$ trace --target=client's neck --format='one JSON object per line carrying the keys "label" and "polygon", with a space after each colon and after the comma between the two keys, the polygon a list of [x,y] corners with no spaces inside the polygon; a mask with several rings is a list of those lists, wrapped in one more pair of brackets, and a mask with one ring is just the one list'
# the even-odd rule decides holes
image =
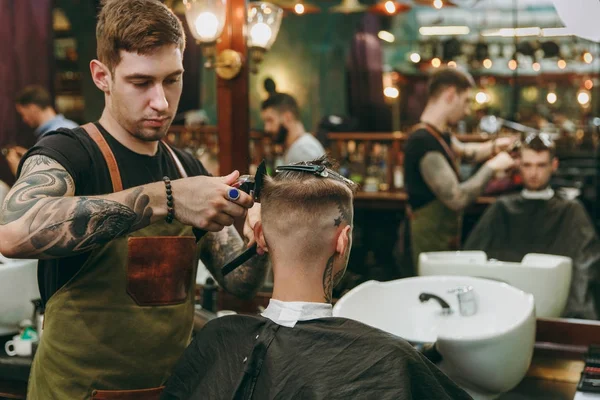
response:
{"label": "client's neck", "polygon": [[[324,291],[322,268],[312,264],[283,262],[279,263],[273,262],[274,282],[272,298],[276,300],[291,302],[314,302],[327,303]],[[310,272],[315,270],[315,274]]]}

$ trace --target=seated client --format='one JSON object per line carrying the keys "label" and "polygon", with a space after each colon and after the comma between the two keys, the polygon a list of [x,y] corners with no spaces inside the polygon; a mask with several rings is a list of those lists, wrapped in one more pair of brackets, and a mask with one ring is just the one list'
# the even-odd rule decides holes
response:
{"label": "seated client", "polygon": [[520,262],[527,253],[539,253],[571,257],[573,264],[571,287],[567,303],[562,316],[571,318],[598,319],[596,304],[600,298],[600,244],[595,228],[584,207],[579,201],[562,196],[550,187],[550,180],[558,165],[558,160],[555,156],[555,145],[547,134],[534,134],[527,137],[521,149],[520,167],[524,188],[521,193],[501,197],[487,209],[471,233],[465,244],[465,250],[483,250],[490,257],[501,261]]}
{"label": "seated client", "polygon": [[[385,332],[352,320],[332,317],[332,290],[345,272],[352,244],[353,202],[354,184],[330,169],[330,164],[324,157],[312,162],[280,167],[275,177],[267,177],[261,193],[261,222],[256,223],[255,232],[258,245],[268,253],[272,262],[274,278],[273,296],[262,316],[227,316],[210,321],[198,334],[176,366],[167,384],[163,399],[453,399],[470,399],[469,395],[457,386],[433,364],[404,340]],[[318,167],[327,167],[323,173],[315,172]]]}

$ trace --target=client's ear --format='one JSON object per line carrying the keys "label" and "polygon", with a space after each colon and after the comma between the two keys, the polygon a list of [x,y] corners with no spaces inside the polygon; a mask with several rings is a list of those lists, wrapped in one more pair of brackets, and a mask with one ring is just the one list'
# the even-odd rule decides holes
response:
{"label": "client's ear", "polygon": [[559,164],[559,161],[557,157],[554,157],[552,160],[552,169],[554,173],[558,168]]}
{"label": "client's ear", "polygon": [[340,232],[338,235],[336,245],[336,252],[340,254],[346,254],[346,252],[351,244],[350,239],[350,233],[351,227],[347,224]]}
{"label": "client's ear", "polygon": [[262,223],[261,221],[257,221],[254,227],[254,236],[256,240],[258,247],[264,250],[265,253],[268,252],[268,249],[264,234]]}

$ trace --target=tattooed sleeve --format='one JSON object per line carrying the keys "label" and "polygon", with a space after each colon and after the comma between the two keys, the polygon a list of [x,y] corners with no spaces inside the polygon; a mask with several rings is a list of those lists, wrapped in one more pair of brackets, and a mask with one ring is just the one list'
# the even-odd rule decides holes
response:
{"label": "tattooed sleeve", "polygon": [[144,187],[138,187],[114,195],[94,197],[74,197],[75,187],[73,179],[59,163],[45,156],[35,155],[27,159],[22,169],[20,177],[7,196],[0,212],[0,225],[17,224],[21,233],[15,242],[11,252],[21,257],[52,258],[69,256],[92,249],[124,234],[141,228],[148,225],[152,216],[152,210],[149,204],[149,197],[144,191]]}

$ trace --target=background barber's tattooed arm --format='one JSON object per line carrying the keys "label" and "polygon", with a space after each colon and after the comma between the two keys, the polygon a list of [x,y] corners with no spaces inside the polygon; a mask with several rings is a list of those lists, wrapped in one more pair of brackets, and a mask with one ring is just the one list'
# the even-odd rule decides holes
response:
{"label": "background barber's tattooed arm", "polygon": [[205,235],[201,242],[201,249],[200,258],[216,280],[225,290],[234,295],[241,298],[252,298],[265,282],[268,263],[268,255],[256,255],[236,269],[224,277],[220,269],[229,261],[245,250],[245,244],[238,232],[233,226],[228,226],[217,232],[210,232]]}
{"label": "background barber's tattooed arm", "polygon": [[420,171],[424,180],[428,186],[440,201],[449,208],[455,211],[459,211],[463,210],[477,198],[494,174],[493,170],[489,167],[485,165],[481,167],[475,175],[461,184],[447,159],[440,152],[427,152],[420,162]]}
{"label": "background barber's tattooed arm", "polygon": [[464,143],[459,141],[456,137],[452,136],[451,143],[453,151],[467,163],[475,163],[483,161],[487,159],[493,155],[493,142],[489,141],[481,143]]}
{"label": "background barber's tattooed arm", "polygon": [[5,256],[17,258],[53,258],[69,256],[90,250],[124,234],[143,228],[161,217],[159,207],[152,203],[157,201],[156,184],[142,186],[104,196],[74,197],[75,189],[74,181],[67,171],[56,161],[46,156],[34,155],[25,161],[19,178],[5,199],[0,212],[0,250]]}

